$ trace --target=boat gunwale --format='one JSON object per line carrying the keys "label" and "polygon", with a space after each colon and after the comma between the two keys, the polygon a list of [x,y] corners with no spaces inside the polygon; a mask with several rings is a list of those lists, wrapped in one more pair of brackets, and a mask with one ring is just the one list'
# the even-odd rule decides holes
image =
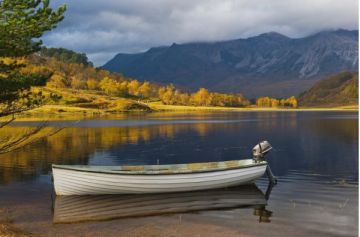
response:
{"label": "boat gunwale", "polygon": [[[98,173],[102,174],[123,175],[146,175],[144,176],[151,175],[179,175],[200,173],[204,173],[217,172],[255,167],[268,165],[267,161],[262,160],[260,161],[255,161],[254,163],[248,164],[229,167],[220,167],[208,169],[179,169],[175,170],[167,169],[165,173],[165,169],[153,170],[106,170],[86,169],[86,165],[83,166],[79,165],[60,165],[52,164],[52,169],[59,169],[75,171],[81,172]],[[195,165],[214,163],[219,163],[240,161],[253,160],[251,159],[247,159],[245,160],[235,160],[215,162],[204,162],[198,163],[180,164],[158,165],[164,167],[173,165],[174,166],[185,166],[191,164],[197,164]],[[103,167],[114,167],[112,166],[100,166]],[[150,166],[158,166],[156,165],[147,165]],[[142,167],[147,167],[144,164]],[[136,167],[137,165],[131,166]],[[96,167],[95,165],[91,167]]]}

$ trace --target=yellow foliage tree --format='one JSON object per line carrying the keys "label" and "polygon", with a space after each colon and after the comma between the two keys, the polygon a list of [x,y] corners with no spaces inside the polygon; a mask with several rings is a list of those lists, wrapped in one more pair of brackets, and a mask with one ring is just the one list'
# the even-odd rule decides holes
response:
{"label": "yellow foliage tree", "polygon": [[152,93],[152,89],[150,83],[146,81],[139,87],[138,92],[139,96],[141,96],[143,98],[147,98],[151,97]]}
{"label": "yellow foliage tree", "polygon": [[87,83],[87,88],[90,90],[97,90],[99,89],[99,85],[98,81],[93,79],[89,79],[88,81],[87,79],[86,85]]}
{"label": "yellow foliage tree", "polygon": [[200,88],[197,93],[192,94],[191,99],[191,101],[195,104],[193,105],[206,106],[211,104],[211,96],[208,90],[204,88]]}
{"label": "yellow foliage tree", "polygon": [[129,94],[135,96],[139,96],[139,88],[141,85],[139,81],[135,80],[131,80],[128,84],[128,90]]}
{"label": "yellow foliage tree", "polygon": [[118,95],[123,96],[128,96],[129,92],[128,91],[128,82],[126,81],[124,81],[120,83],[119,82],[117,86],[118,90]]}
{"label": "yellow foliage tree", "polygon": [[180,105],[187,105],[189,104],[190,96],[186,93],[179,93],[176,100],[177,100]]}
{"label": "yellow foliage tree", "polygon": [[279,103],[279,100],[277,99],[271,98],[270,103],[271,103],[271,107],[274,108],[278,107]]}
{"label": "yellow foliage tree", "polygon": [[267,97],[261,97],[256,100],[256,105],[259,107],[271,107],[271,98]]}
{"label": "yellow foliage tree", "polygon": [[47,83],[46,85],[50,87],[57,88],[63,88],[68,86],[68,84],[66,78],[63,76],[65,75],[57,74],[56,73],[52,75],[50,79]]}
{"label": "yellow foliage tree", "polygon": [[275,108],[280,106],[285,107],[291,107],[296,108],[298,107],[298,103],[296,97],[292,96],[290,97],[285,99],[281,99],[279,100],[274,98],[266,97],[261,97],[256,100],[256,105],[259,107],[271,107]]}
{"label": "yellow foliage tree", "polygon": [[113,95],[117,95],[118,92],[117,83],[116,81],[108,77],[104,77],[100,82],[99,85],[100,89],[106,93],[106,94]]}
{"label": "yellow foliage tree", "polygon": [[71,87],[75,89],[85,89],[86,87],[86,81],[82,80],[80,80],[80,79],[76,77],[72,77],[71,80]]}
{"label": "yellow foliage tree", "polygon": [[288,103],[291,107],[296,108],[298,107],[298,102],[296,98],[297,97],[292,96],[286,100],[288,100]]}
{"label": "yellow foliage tree", "polygon": [[160,100],[165,104],[174,104],[175,90],[174,86],[172,84],[164,88],[160,89],[159,92]]}

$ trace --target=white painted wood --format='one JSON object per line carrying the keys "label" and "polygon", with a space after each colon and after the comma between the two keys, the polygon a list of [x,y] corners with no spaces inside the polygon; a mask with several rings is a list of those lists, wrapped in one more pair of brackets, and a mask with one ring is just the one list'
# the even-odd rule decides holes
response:
{"label": "white painted wood", "polygon": [[65,166],[53,165],[53,174],[55,191],[57,195],[86,195],[109,194],[124,194],[157,193],[179,192],[200,190],[211,189],[234,186],[250,183],[263,175],[266,169],[266,162],[262,162],[245,166],[233,167],[226,169],[222,168],[217,170],[213,169],[209,171],[188,170],[188,172],[183,171],[180,173],[157,173],[145,171],[141,172],[137,172],[117,170],[115,171],[109,167],[101,169],[89,166],[87,170],[83,165],[81,168],[74,166]]}

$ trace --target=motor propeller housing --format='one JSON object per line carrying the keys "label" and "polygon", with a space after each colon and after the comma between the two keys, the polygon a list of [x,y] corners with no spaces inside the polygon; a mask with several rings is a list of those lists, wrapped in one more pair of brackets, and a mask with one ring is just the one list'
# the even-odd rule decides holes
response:
{"label": "motor propeller housing", "polygon": [[269,142],[265,140],[266,141],[262,141],[255,146],[254,147],[252,150],[253,158],[260,159],[258,158],[263,158],[272,148],[272,147]]}

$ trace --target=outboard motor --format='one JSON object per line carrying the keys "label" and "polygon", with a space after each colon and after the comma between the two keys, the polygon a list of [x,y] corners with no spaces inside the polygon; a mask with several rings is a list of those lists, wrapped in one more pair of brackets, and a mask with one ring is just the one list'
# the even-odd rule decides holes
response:
{"label": "outboard motor", "polygon": [[[253,160],[254,158],[255,162],[261,162],[261,158],[262,160],[266,154],[272,149],[272,147],[268,141],[262,141],[255,146],[254,147],[252,151],[253,155]],[[277,179],[276,178],[273,174],[271,170],[269,165],[267,165],[266,170],[267,178],[268,176],[271,185],[275,185],[277,183]]]}
{"label": "outboard motor", "polygon": [[260,159],[264,157],[272,148],[272,147],[268,141],[262,141],[255,146],[254,147],[252,151],[254,160],[255,159]]}

